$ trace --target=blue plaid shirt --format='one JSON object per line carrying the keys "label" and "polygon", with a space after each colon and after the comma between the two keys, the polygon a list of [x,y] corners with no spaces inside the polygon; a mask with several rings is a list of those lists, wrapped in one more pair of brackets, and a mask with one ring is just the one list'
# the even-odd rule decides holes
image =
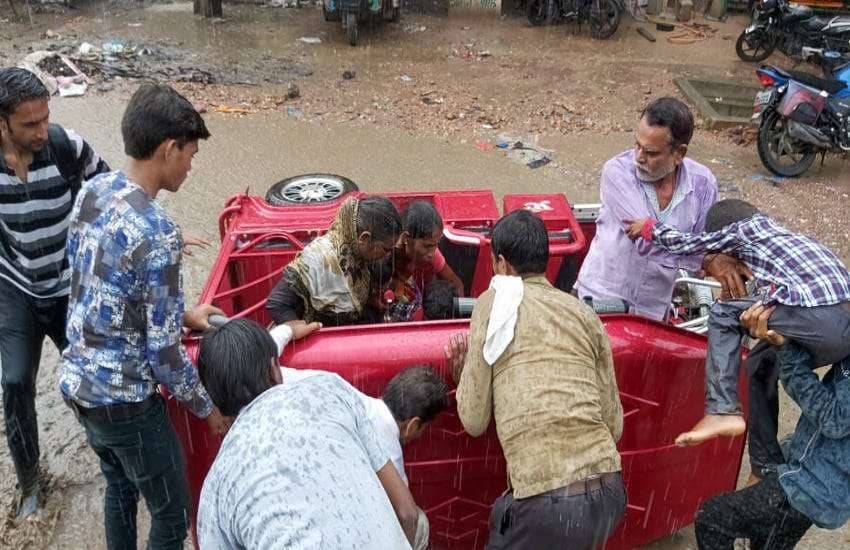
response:
{"label": "blue plaid shirt", "polygon": [[697,234],[684,233],[663,224],[655,224],[652,228],[652,242],[671,253],[689,255],[716,252],[727,253],[736,257],[751,269],[759,286],[770,287],[766,295],[767,301],[773,301],[790,306],[814,307],[832,305],[850,300],[850,273],[840,260],[830,251],[812,239],[785,229],[770,218],[762,214],[757,214],[749,218],[727,226],[716,232]]}
{"label": "blue plaid shirt", "polygon": [[121,171],[98,176],[85,184],[75,203],[67,246],[68,259],[72,272],[67,325],[68,347],[64,350],[60,376],[60,388],[64,396],[88,408],[144,401],[162,384],[199,417],[209,416],[213,405],[181,343],[184,307],[181,272],[182,240],[179,229],[160,205]]}

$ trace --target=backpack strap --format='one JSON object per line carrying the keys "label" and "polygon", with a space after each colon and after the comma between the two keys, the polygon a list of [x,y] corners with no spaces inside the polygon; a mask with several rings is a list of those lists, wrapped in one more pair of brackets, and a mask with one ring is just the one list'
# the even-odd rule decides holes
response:
{"label": "backpack strap", "polygon": [[56,124],[50,124],[48,130],[48,140],[51,153],[59,171],[62,176],[70,186],[73,198],[76,196],[82,185],[82,172],[79,161],[77,157],[76,146],[71,141],[62,127]]}

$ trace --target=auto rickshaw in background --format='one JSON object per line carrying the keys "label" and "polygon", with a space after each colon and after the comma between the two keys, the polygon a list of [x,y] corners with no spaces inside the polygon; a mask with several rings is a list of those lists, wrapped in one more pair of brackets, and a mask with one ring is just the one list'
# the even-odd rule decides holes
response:
{"label": "auto rickshaw in background", "polygon": [[351,46],[356,46],[359,36],[359,23],[382,21],[389,21],[396,22],[400,19],[401,0],[323,0],[323,14],[326,21],[341,21],[343,28],[345,28],[348,41]]}

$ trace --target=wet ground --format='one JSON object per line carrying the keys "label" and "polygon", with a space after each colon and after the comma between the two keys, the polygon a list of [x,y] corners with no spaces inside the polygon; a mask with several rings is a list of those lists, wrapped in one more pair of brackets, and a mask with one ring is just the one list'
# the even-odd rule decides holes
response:
{"label": "wet ground", "polygon": [[[216,240],[217,214],[226,198],[247,188],[258,195],[283,176],[319,171],[344,174],[373,192],[431,189],[492,188],[499,195],[508,192],[564,192],[574,202],[596,201],[599,168],[607,158],[629,147],[641,107],[653,96],[676,93],[673,77],[699,75],[754,82],[753,67],[735,59],[734,37],[746,23],[742,17],[712,26],[718,30],[711,39],[694,45],[670,45],[659,32],[657,44],[648,43],[633,30],[637,24],[628,18],[613,40],[596,42],[568,26],[546,29],[528,28],[521,19],[500,20],[493,12],[463,12],[444,19],[406,15],[399,24],[366,29],[362,46],[350,49],[338,24],[323,22],[319,9],[268,9],[225,5],[225,22],[213,23],[193,17],[189,3],[158,4],[141,10],[106,3],[88,7],[79,15],[35,14],[34,23],[4,23],[0,30],[0,64],[12,64],[32,46],[35,50],[61,38],[44,38],[48,28],[66,41],[101,43],[107,40],[150,41],[181,51],[200,66],[249,67],[257,79],[252,85],[176,84],[209,113],[205,116],[213,137],[202,145],[193,170],[180,193],[162,199],[186,232]],[[103,480],[79,426],[57,396],[57,352],[47,343],[38,386],[43,464],[53,477],[47,508],[36,523],[15,529],[9,522],[0,523],[0,548],[103,548],[102,508]],[[752,144],[737,144],[733,134],[697,131],[690,154],[716,173],[723,196],[749,199],[793,227],[814,235],[850,261],[849,183],[847,162],[831,158],[803,179],[769,183]],[[112,92],[91,91],[84,97],[52,100],[53,119],[80,132],[115,167],[123,162],[118,123],[134,81],[112,80]],[[484,144],[496,143],[506,135],[551,151],[552,163],[533,170]],[[186,260],[185,281],[190,302],[198,295],[216,254],[213,249]],[[15,478],[6,448],[0,444],[0,517],[11,510]],[[800,547],[829,549],[850,545],[850,528],[836,531],[811,530]],[[696,548],[690,527],[652,548]],[[782,431],[790,432],[799,413],[789,401],[782,404]],[[287,78],[268,78],[280,84],[264,82],[263,75],[285,65],[302,71]],[[298,85],[300,97],[286,99],[289,82]],[[215,112],[222,106],[247,110],[247,114]],[[298,42],[299,37],[320,37],[320,45]],[[140,524],[140,543],[146,539],[146,522]],[[344,71],[355,72],[352,80],[341,78]]]}

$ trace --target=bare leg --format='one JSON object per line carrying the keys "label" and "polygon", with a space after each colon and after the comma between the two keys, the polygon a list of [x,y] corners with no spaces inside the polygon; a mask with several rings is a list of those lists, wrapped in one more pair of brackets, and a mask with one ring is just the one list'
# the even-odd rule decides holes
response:
{"label": "bare leg", "polygon": [[731,437],[743,434],[746,430],[746,423],[741,415],[706,415],[696,424],[692,430],[679,435],[675,441],[676,445],[684,447],[698,445],[709,439],[720,436],[724,436]]}

